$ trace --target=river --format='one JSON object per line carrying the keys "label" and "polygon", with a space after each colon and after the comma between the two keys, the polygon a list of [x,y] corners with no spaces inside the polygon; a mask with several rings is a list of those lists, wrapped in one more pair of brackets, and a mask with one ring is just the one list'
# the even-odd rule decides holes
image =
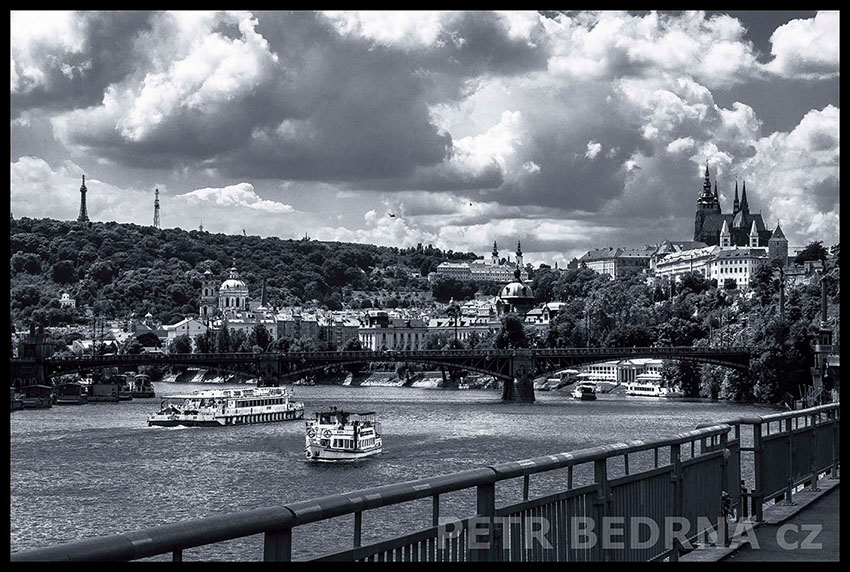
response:
{"label": "river", "polygon": [[[694,429],[698,423],[777,411],[774,407],[699,400],[675,400],[603,394],[594,402],[573,401],[567,392],[538,392],[535,404],[502,403],[498,391],[321,385],[293,387],[296,399],[305,403],[307,413],[332,405],[354,411],[375,411],[383,427],[384,455],[361,462],[342,465],[312,464],[304,461],[304,422],[297,421],[217,428],[147,428],[146,417],[158,408],[160,396],[212,388],[208,385],[154,382],[158,398],[19,411],[10,415],[10,548],[17,551],[208,516],[277,505],[293,501],[452,472],[480,466],[633,439],[652,439]],[[296,559],[351,547],[352,516],[294,530],[293,553]],[[411,518],[425,526],[431,517],[428,499],[365,514],[363,528],[364,541],[406,531]],[[213,546],[186,550],[185,560],[261,560],[262,534]],[[444,515],[466,516],[473,499],[464,492],[445,500]],[[547,480],[543,475],[532,479],[532,493]],[[215,388],[239,388],[245,386],[226,384]]]}

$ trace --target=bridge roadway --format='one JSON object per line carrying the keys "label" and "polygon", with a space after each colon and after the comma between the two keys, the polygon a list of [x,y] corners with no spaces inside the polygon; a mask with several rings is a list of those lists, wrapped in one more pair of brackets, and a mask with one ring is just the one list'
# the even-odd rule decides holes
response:
{"label": "bridge roadway", "polygon": [[684,346],[678,347],[584,348],[441,350],[363,351],[334,351],[267,353],[131,354],[87,356],[68,358],[10,359],[11,379],[20,385],[43,382],[52,375],[76,372],[105,367],[133,367],[141,365],[170,365],[207,368],[257,375],[260,385],[277,385],[284,379],[339,365],[374,362],[416,362],[456,368],[491,375],[504,381],[502,399],[509,401],[534,401],[533,379],[572,367],[609,360],[633,358],[681,359],[741,369],[748,368],[752,350],[742,346],[710,348]]}

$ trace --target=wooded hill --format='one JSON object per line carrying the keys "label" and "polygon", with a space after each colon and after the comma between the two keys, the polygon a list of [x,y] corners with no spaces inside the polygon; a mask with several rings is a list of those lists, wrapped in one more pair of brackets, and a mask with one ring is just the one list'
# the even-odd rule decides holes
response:
{"label": "wooded hill", "polygon": [[[353,290],[428,291],[428,281],[410,276],[416,271],[424,277],[445,259],[475,260],[476,254],[444,251],[429,245],[403,248],[347,243],[218,234],[198,230],[164,229],[114,222],[82,222],[24,218],[10,220],[10,311],[13,322],[28,324],[32,318],[46,325],[69,323],[82,313],[59,309],[59,293],[67,291],[79,307],[90,306],[101,316],[125,318],[132,314],[140,318],[149,312],[165,323],[174,323],[186,314],[197,313],[202,276],[207,267],[222,281],[234,263],[252,298],[259,298],[264,278],[269,304],[279,306],[315,303],[330,309],[340,309]],[[398,305],[406,305],[403,294]]]}

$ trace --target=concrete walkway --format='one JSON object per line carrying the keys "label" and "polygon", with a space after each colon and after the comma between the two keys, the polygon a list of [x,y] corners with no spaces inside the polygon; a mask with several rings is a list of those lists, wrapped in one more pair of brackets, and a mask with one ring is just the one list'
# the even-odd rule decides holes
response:
{"label": "concrete walkway", "polygon": [[837,485],[833,488],[782,522],[766,522],[755,528],[755,535],[759,545],[758,550],[747,544],[725,558],[723,562],[808,561],[839,561],[839,537],[840,493]]}

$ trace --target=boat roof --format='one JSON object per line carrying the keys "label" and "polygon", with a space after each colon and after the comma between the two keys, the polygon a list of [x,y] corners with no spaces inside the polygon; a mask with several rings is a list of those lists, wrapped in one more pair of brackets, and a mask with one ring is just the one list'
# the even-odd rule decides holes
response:
{"label": "boat roof", "polygon": [[371,415],[375,415],[375,411],[361,412],[355,412],[347,411],[339,409],[332,409],[330,410],[316,411],[317,414],[329,415],[334,414],[341,414],[362,416]]}

